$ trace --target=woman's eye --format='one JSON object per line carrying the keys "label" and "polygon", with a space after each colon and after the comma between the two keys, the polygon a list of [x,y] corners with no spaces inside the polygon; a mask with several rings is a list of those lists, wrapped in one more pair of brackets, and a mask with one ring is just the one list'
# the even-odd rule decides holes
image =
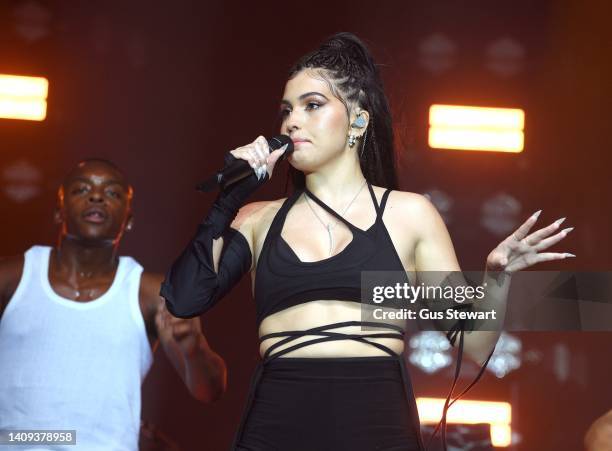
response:
{"label": "woman's eye", "polygon": [[318,109],[321,105],[319,103],[315,102],[309,102],[306,107],[307,110],[314,110]]}
{"label": "woman's eye", "polygon": [[281,109],[279,113],[281,118],[286,118],[291,112],[291,110],[287,108],[283,109]]}
{"label": "woman's eye", "polygon": [[75,194],[81,194],[86,192],[88,187],[82,186],[74,189],[73,192]]}
{"label": "woman's eye", "polygon": [[111,190],[107,191],[108,195],[114,198],[120,198],[121,196],[119,192]]}

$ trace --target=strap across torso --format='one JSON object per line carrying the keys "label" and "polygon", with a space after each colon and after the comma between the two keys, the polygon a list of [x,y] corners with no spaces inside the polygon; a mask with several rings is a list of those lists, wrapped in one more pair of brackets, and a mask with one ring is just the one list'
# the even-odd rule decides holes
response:
{"label": "strap across torso", "polygon": [[[402,328],[398,326],[390,324],[373,322],[353,321],[345,321],[312,328],[305,330],[300,330],[286,331],[267,334],[260,337],[260,342],[270,338],[286,337],[281,340],[269,346],[263,357],[264,363],[284,355],[295,350],[303,348],[310,345],[326,342],[346,340],[351,340],[371,345],[383,351],[392,357],[398,355],[389,348],[379,343],[368,340],[375,338],[395,338],[403,341],[404,336],[404,332]],[[331,330],[349,326],[375,327],[396,331],[394,332],[378,332],[367,334],[348,334]],[[273,353],[277,349],[282,346],[290,343],[296,339],[304,336],[314,336],[319,338],[313,338],[307,341],[299,343]]]}

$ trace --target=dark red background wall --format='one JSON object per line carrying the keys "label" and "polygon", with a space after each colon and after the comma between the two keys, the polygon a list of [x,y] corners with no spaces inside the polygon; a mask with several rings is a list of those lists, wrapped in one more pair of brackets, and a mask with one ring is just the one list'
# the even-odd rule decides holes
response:
{"label": "dark red background wall", "polygon": [[[576,227],[565,247],[579,257],[564,264],[567,269],[610,270],[610,117],[610,42],[603,23],[612,10],[606,2],[554,1],[477,1],[464,5],[452,1],[312,2],[78,2],[62,0],[38,3],[48,11],[47,36],[29,43],[16,33],[14,12],[24,1],[5,1],[0,4],[0,73],[44,75],[50,79],[49,116],[43,124],[0,120],[0,172],[22,161],[40,170],[39,195],[22,204],[0,193],[2,223],[1,255],[19,254],[34,243],[52,243],[56,234],[51,222],[55,189],[64,173],[81,157],[98,156],[112,159],[125,170],[136,189],[135,204],[136,227],[122,245],[122,252],[137,257],[149,271],[164,271],[189,238],[213,198],[193,191],[194,184],[219,166],[224,152],[263,135],[275,134],[277,104],[291,63],[336,31],[354,31],[369,44],[380,65],[395,118],[402,190],[421,192],[435,187],[453,195],[457,208],[449,229],[464,269],[479,270],[498,239],[479,227],[479,206],[491,194],[504,189],[523,202],[523,217],[542,207],[545,222],[564,216]],[[530,357],[521,368],[499,381],[488,373],[471,397],[513,401],[513,424],[523,439],[517,450],[580,449],[583,432],[592,419],[612,407],[609,352],[612,335],[604,333],[527,333],[519,334]],[[188,450],[226,450],[240,417],[252,369],[258,360],[253,307],[246,278],[225,301],[202,319],[211,345],[226,358],[229,369],[229,392],[215,405],[201,405],[191,400],[161,353],[144,385],[143,416]],[[510,155],[432,151],[426,147],[427,107],[436,102],[521,107],[526,110],[526,149],[521,155]],[[495,78],[482,67],[485,44],[504,35],[519,41],[526,50],[523,72],[509,79]],[[456,65],[437,77],[418,66],[418,43],[433,32],[444,33],[456,43]],[[445,396],[452,370],[429,377],[412,366],[411,371],[417,395]],[[257,196],[262,199],[282,197],[286,179],[282,170]],[[565,380],[557,376],[559,346],[569,351],[570,376]],[[556,269],[553,264],[538,269]]]}

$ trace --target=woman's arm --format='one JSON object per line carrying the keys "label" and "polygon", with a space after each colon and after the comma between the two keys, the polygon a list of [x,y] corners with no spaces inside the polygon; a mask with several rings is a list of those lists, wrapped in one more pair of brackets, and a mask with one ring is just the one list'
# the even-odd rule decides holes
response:
{"label": "woman's arm", "polygon": [[[438,286],[443,283],[448,274],[453,273],[454,278],[458,276],[461,269],[459,265],[449,233],[441,217],[433,205],[424,197],[419,197],[415,207],[418,213],[419,222],[417,239],[415,249],[415,263],[418,280],[428,286]],[[478,331],[465,333],[464,342],[464,352],[472,359],[481,364],[485,361],[498,339],[500,331]],[[495,285],[496,289],[490,290],[491,281],[485,280],[489,289],[484,297],[489,299],[489,304],[493,303],[492,299],[502,300],[501,305],[495,306],[501,309],[501,314],[505,313],[505,302],[508,288],[508,284]],[[452,284],[466,285],[465,280],[460,276],[458,280],[454,280]]]}
{"label": "woman's arm", "polygon": [[251,215],[256,208],[257,203],[244,206],[232,222],[231,226],[222,231],[219,237],[215,232],[216,225],[210,221],[211,214],[198,228],[196,234],[169,270],[161,287],[160,295],[166,300],[166,307],[175,317],[186,318],[197,316],[208,310],[230,290],[253,266],[253,243]]}
{"label": "woman's arm", "polygon": [[[504,320],[512,272],[521,270],[539,262],[566,258],[573,255],[565,253],[546,253],[542,251],[562,240],[572,229],[565,229],[550,237],[553,232],[557,231],[562,221],[558,220],[549,226],[529,234],[539,215],[539,212],[532,216],[513,233],[496,247],[487,257],[483,282],[485,297],[478,301],[477,309],[481,311],[490,311],[494,309],[496,313],[495,319],[487,319],[485,330],[466,332],[464,340],[464,350],[472,359],[481,364],[486,360],[498,340]],[[452,243],[445,224],[435,208],[426,198],[420,197],[417,204],[419,222],[418,235],[415,250],[415,262],[417,273],[427,285],[441,283],[445,273],[460,270]],[[459,282],[466,286],[465,281]]]}
{"label": "woman's arm", "polygon": [[[204,220],[198,227],[196,234],[169,270],[161,287],[160,295],[166,300],[166,307],[175,317],[186,318],[197,316],[209,309],[230,290],[253,265],[253,222],[251,218],[254,210],[261,208],[261,205],[255,204],[241,208],[249,196],[271,176],[275,164],[287,148],[286,145],[270,153],[266,139],[260,136],[254,142],[230,152],[226,156],[226,165],[238,159],[247,160],[255,172],[221,191]],[[263,170],[262,177],[255,176]]]}

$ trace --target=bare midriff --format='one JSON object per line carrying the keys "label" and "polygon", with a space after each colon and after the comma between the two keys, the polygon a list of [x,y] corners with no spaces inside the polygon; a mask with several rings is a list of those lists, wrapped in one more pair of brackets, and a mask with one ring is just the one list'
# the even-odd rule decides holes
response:
{"label": "bare midriff", "polygon": [[[287,331],[306,330],[321,326],[350,321],[362,321],[362,305],[356,302],[335,300],[318,300],[296,305],[276,313],[270,315],[263,320],[259,328],[259,336]],[[348,339],[311,344],[300,348],[283,355],[282,357],[321,358],[389,356],[382,350],[369,344]],[[393,332],[386,328],[353,326],[330,329],[330,331],[345,334],[357,334],[366,336],[375,333],[386,333]],[[367,338],[368,341],[375,342],[385,346],[398,355],[405,349],[403,340],[395,338]],[[273,351],[271,356],[282,349],[318,338],[317,334],[301,337],[297,337]],[[273,344],[284,339],[282,336],[265,339],[260,345],[260,353],[263,357],[267,349]],[[385,321],[386,324],[403,327],[405,321]]]}

